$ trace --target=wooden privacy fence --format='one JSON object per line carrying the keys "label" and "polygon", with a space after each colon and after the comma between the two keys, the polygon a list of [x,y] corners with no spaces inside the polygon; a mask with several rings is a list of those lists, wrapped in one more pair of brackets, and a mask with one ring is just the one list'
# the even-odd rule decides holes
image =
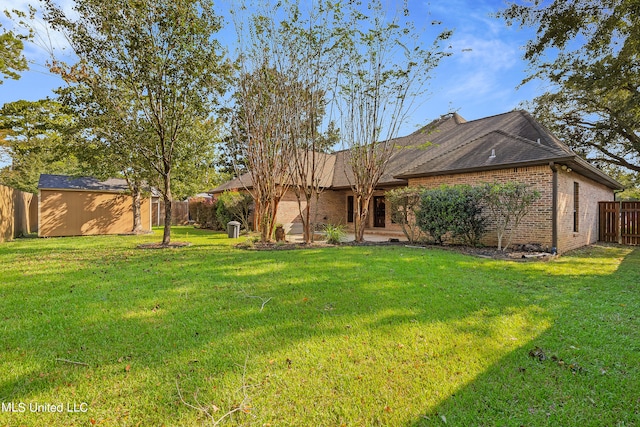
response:
{"label": "wooden privacy fence", "polygon": [[[189,223],[189,210],[188,201],[172,201],[172,225],[184,225]],[[164,213],[165,205],[163,200],[154,200],[152,203],[152,226],[164,226]]]}
{"label": "wooden privacy fence", "polygon": [[6,186],[0,185],[0,242],[12,240],[14,238],[26,235],[37,230],[37,199],[33,194],[20,191]]}
{"label": "wooden privacy fence", "polygon": [[599,241],[617,243],[628,245],[640,245],[640,202],[636,201],[623,201],[621,202],[599,202]]}

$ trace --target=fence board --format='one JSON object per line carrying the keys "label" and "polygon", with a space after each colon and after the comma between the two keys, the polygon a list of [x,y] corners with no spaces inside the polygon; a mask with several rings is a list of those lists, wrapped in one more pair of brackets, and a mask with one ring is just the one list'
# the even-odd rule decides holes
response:
{"label": "fence board", "polygon": [[640,202],[634,202],[627,201],[623,202],[599,202],[599,240],[604,242],[617,243],[628,245],[640,245]]}
{"label": "fence board", "polygon": [[[172,201],[172,225],[186,225],[189,221],[189,214],[188,201]],[[152,207],[152,226],[164,226],[164,200],[158,200],[153,202]]]}
{"label": "fence board", "polygon": [[620,206],[619,202],[599,202],[599,240],[604,242],[615,243],[619,243],[619,222],[620,214],[619,210]]}
{"label": "fence board", "polygon": [[621,202],[621,243],[628,245],[636,245],[640,244],[640,202]]}
{"label": "fence board", "polygon": [[24,192],[2,185],[0,185],[0,242],[12,240],[14,238],[26,235],[37,229],[37,214],[35,225],[30,220],[30,210],[33,205],[37,206],[37,200],[33,194]]}

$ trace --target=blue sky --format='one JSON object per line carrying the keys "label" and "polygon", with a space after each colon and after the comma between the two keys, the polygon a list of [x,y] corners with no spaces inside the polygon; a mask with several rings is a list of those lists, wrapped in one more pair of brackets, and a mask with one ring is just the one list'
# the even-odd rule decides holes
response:
{"label": "blue sky", "polygon": [[[415,110],[401,131],[401,135],[412,131],[445,113],[455,111],[468,120],[499,114],[517,108],[522,101],[530,100],[541,92],[540,83],[532,82],[519,89],[517,87],[526,75],[527,65],[522,58],[524,43],[535,35],[533,30],[507,27],[502,20],[493,18],[491,14],[506,6],[504,0],[409,0],[409,8],[416,27],[424,37],[425,43],[431,44],[435,33],[432,22],[442,22],[438,29],[446,28],[453,29],[454,33],[449,42],[453,56],[444,59],[434,73],[429,88],[429,95],[415,101]],[[54,96],[53,89],[64,84],[61,79],[48,73],[45,66],[46,55],[38,46],[28,45],[25,50],[25,54],[31,63],[30,70],[22,73],[22,78],[16,81],[8,80],[0,87],[0,104],[21,99],[36,100]],[[230,46],[236,39],[229,20],[228,27],[221,35],[221,42]],[[11,8],[24,8],[31,0],[12,0]],[[64,42],[51,33],[51,43],[58,48],[64,46]],[[60,0],[65,10],[71,7],[71,0]],[[395,8],[400,1],[388,0],[390,8]],[[11,27],[3,15],[0,21],[6,27]],[[223,9],[234,3],[221,3]]]}

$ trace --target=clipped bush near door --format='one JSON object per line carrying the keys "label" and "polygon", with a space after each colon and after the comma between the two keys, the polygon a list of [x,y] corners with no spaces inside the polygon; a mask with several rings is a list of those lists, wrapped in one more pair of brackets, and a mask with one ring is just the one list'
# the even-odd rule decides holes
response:
{"label": "clipped bush near door", "polygon": [[457,239],[467,244],[476,245],[484,234],[486,227],[486,220],[482,213],[482,199],[483,193],[482,189],[477,188],[466,185],[448,186],[444,185],[435,189],[422,190],[420,197],[420,204],[416,214],[417,225],[426,233],[430,235],[436,244],[443,244],[446,237],[450,236],[453,240]]}

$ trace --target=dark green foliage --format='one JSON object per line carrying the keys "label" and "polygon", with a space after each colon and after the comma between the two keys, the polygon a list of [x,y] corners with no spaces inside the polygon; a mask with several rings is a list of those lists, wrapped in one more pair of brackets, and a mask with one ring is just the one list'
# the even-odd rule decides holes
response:
{"label": "dark green foliage", "polygon": [[216,212],[216,204],[212,199],[202,198],[198,197],[189,199],[189,216],[196,224],[202,228],[213,229],[219,229]]}
{"label": "dark green foliage", "polygon": [[215,216],[218,226],[224,228],[227,223],[235,219],[233,215],[221,200],[217,200],[215,204]]}
{"label": "dark green foliage", "polygon": [[[19,72],[29,69],[26,59],[23,54],[24,45],[23,40],[28,37],[16,34],[12,31],[5,31],[0,34],[0,85],[8,78],[16,80],[20,78]],[[0,28],[2,28],[2,24],[0,24]]]}
{"label": "dark green foliage", "polygon": [[446,235],[450,234],[452,238],[461,240],[468,244],[476,245],[485,232],[486,221],[482,214],[482,191],[473,187],[465,185],[458,186],[442,186],[436,189],[424,190],[420,197],[420,210],[416,212],[417,225],[432,237],[437,244],[442,244]]}
{"label": "dark green foliage", "polygon": [[81,165],[76,156],[65,148],[65,143],[76,119],[73,114],[56,100],[44,99],[36,101],[29,101],[21,100],[4,104],[0,110],[0,146],[4,148],[11,159],[11,165],[0,169],[0,183],[27,192],[36,193],[40,173],[75,175],[81,175],[83,171]]}
{"label": "dark green foliage", "polygon": [[243,193],[235,191],[226,191],[220,195],[217,201],[216,214],[219,222],[223,229],[226,227],[227,222],[234,220],[239,221],[242,225],[243,229],[248,230],[251,228],[249,219],[252,212],[253,204],[254,203],[253,198],[250,193]]}
{"label": "dark green foliage", "polygon": [[448,233],[455,214],[453,206],[448,197],[447,190],[444,186],[436,189],[426,190],[422,193],[420,201],[420,210],[416,213],[418,226],[432,237],[437,244],[442,244],[444,235]]}
{"label": "dark green foliage", "polygon": [[[72,14],[64,10],[53,0],[43,0],[43,19],[50,26],[63,34],[79,62],[70,66],[54,57],[52,68],[69,82],[88,89],[99,111],[104,111],[106,117],[127,128],[126,136],[138,134],[138,128],[144,132],[144,138],[136,138],[132,147],[124,145],[125,154],[136,153],[134,166],[138,166],[138,153],[144,158],[144,164],[162,183],[158,186],[165,203],[165,223],[162,244],[170,244],[172,181],[188,181],[189,173],[182,173],[186,169],[198,171],[208,164],[206,157],[211,151],[211,147],[194,147],[194,142],[207,141],[208,128],[198,129],[198,124],[206,123],[218,105],[228,86],[232,65],[225,58],[226,52],[215,36],[222,27],[222,19],[216,14],[212,0],[144,0],[127,3],[80,0],[74,2]],[[105,126],[105,130],[113,131],[112,126]]]}
{"label": "dark green foliage", "polygon": [[468,186],[458,187],[459,196],[458,197],[460,201],[459,205],[460,213],[459,222],[456,223],[456,228],[453,232],[454,236],[462,238],[466,243],[473,245],[477,245],[484,234],[485,234],[487,221],[485,216],[483,216],[483,193],[481,188]]}
{"label": "dark green foliage", "polygon": [[640,23],[639,2],[626,0],[555,0],[512,3],[498,14],[509,24],[536,28],[536,36],[526,44],[524,58],[529,61],[531,74],[527,80],[542,79],[549,91],[534,99],[534,115],[576,151],[588,156],[594,163],[619,166],[640,173],[640,94],[639,87],[640,71],[638,67]]}

